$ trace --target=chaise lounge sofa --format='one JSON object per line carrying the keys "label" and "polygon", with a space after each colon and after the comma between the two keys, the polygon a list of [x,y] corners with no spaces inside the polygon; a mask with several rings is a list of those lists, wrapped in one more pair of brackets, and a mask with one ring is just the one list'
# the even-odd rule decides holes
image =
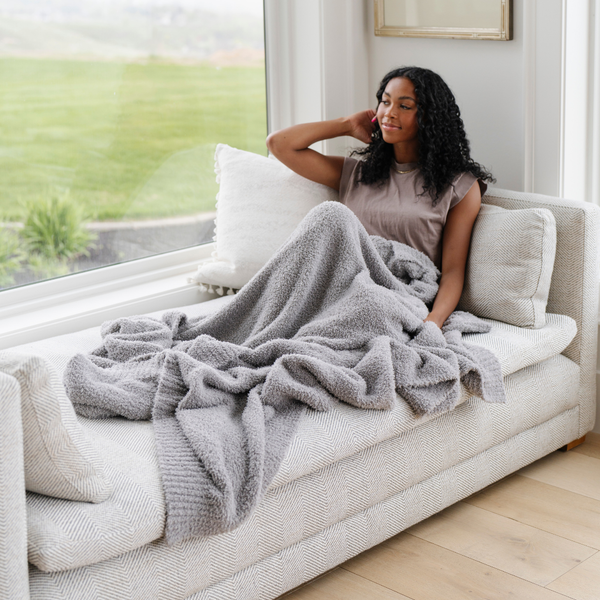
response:
{"label": "chaise lounge sofa", "polygon": [[[100,341],[99,327],[3,351],[4,362],[14,366],[0,373],[0,598],[7,600],[181,600],[272,599],[555,450],[584,436],[594,426],[598,295],[598,241],[600,210],[592,205],[536,195],[490,189],[483,203],[512,211],[538,207],[551,211],[556,225],[556,244],[552,272],[548,298],[540,298],[543,319],[523,328],[493,319],[491,333],[466,335],[468,342],[489,348],[500,358],[507,399],[506,404],[489,404],[465,394],[455,409],[434,417],[416,417],[400,397],[392,411],[361,410],[341,403],[332,412],[306,413],[279,470],[260,504],[249,520],[229,533],[191,539],[169,547],[164,540],[165,508],[151,423],[119,419],[88,420],[69,411],[59,377],[72,353],[91,351]],[[45,414],[43,400],[34,408],[24,396],[35,389],[59,395],[60,413]],[[498,271],[487,303],[501,307],[510,299]],[[185,308],[190,315],[208,314],[232,299],[227,296]],[[40,428],[61,420],[72,436],[49,438]],[[514,245],[522,231],[514,230],[501,244]],[[475,265],[478,246],[474,237],[469,265]],[[52,457],[53,466],[35,458],[42,452]],[[493,269],[496,256],[491,256],[481,268]],[[542,252],[554,253],[554,245],[542,246]],[[488,218],[493,225],[496,214],[492,208]],[[51,468],[58,466],[59,475],[49,475]],[[468,289],[463,303],[469,308]]]}

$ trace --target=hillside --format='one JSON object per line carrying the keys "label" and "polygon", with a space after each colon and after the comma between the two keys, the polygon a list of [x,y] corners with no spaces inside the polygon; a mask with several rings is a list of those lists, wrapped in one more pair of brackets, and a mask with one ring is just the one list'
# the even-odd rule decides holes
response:
{"label": "hillside", "polygon": [[0,8],[0,56],[15,57],[60,58],[137,61],[157,58],[178,61],[205,61],[216,55],[240,56],[242,62],[248,62],[248,56],[262,56],[264,45],[262,14],[257,11],[257,3],[252,1],[239,5],[253,11],[240,13],[224,10],[223,6],[234,7],[235,2],[220,3],[220,8],[206,1],[187,2],[180,0],[156,2],[152,0],[116,0],[103,2],[91,1],[76,3],[66,0],[6,0]]}

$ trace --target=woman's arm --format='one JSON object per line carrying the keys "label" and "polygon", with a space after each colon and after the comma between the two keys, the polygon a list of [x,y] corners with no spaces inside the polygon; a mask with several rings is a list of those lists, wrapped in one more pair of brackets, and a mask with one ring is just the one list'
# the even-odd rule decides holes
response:
{"label": "woman's arm", "polygon": [[339,190],[344,158],[337,156],[326,156],[309,148],[315,142],[342,136],[351,136],[366,143],[370,142],[374,125],[371,120],[375,115],[375,111],[368,110],[346,117],[328,121],[296,125],[273,133],[268,136],[266,142],[269,151],[279,160],[295,172],[311,180],[328,186],[334,189]]}
{"label": "woman's arm", "polygon": [[441,328],[445,321],[457,306],[463,289],[466,265],[473,226],[481,205],[481,192],[477,181],[458,204],[450,210],[443,232],[442,259],[442,273],[438,292],[431,311],[424,321],[433,321]]}

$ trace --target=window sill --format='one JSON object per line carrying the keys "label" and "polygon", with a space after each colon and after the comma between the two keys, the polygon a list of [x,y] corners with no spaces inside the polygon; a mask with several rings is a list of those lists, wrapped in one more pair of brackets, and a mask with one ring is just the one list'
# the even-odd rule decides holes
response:
{"label": "window sill", "polygon": [[0,293],[0,350],[14,346],[99,325],[106,320],[200,302],[215,297],[207,293],[200,293],[198,285],[188,283],[187,279],[195,273],[198,262],[209,257],[214,249],[214,244],[206,244],[173,252],[17,288]]}

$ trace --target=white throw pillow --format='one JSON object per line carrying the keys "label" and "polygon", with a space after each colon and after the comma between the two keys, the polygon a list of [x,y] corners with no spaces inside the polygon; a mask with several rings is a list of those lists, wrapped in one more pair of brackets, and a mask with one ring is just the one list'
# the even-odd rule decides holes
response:
{"label": "white throw pillow", "polygon": [[216,247],[213,257],[200,265],[194,279],[200,283],[239,289],[254,276],[285,241],[307,213],[314,207],[324,201],[338,199],[337,191],[297,175],[279,161],[219,144],[215,153],[215,170],[220,188],[217,198]]}
{"label": "white throw pillow", "polygon": [[537,329],[545,326],[545,314],[554,262],[556,246],[556,226],[553,214],[547,209],[537,208],[514,210],[507,210],[500,207],[482,204],[481,210],[474,225],[463,293],[458,308],[472,313],[478,316],[492,319],[518,326]]}
{"label": "white throw pillow", "polygon": [[0,356],[0,371],[15,378],[19,382],[23,431],[25,481],[26,490],[62,499],[99,503],[105,500],[112,494],[112,486],[105,476],[103,460],[91,443],[78,422],[73,407],[66,394],[57,374],[51,365],[41,356],[4,352]]}

